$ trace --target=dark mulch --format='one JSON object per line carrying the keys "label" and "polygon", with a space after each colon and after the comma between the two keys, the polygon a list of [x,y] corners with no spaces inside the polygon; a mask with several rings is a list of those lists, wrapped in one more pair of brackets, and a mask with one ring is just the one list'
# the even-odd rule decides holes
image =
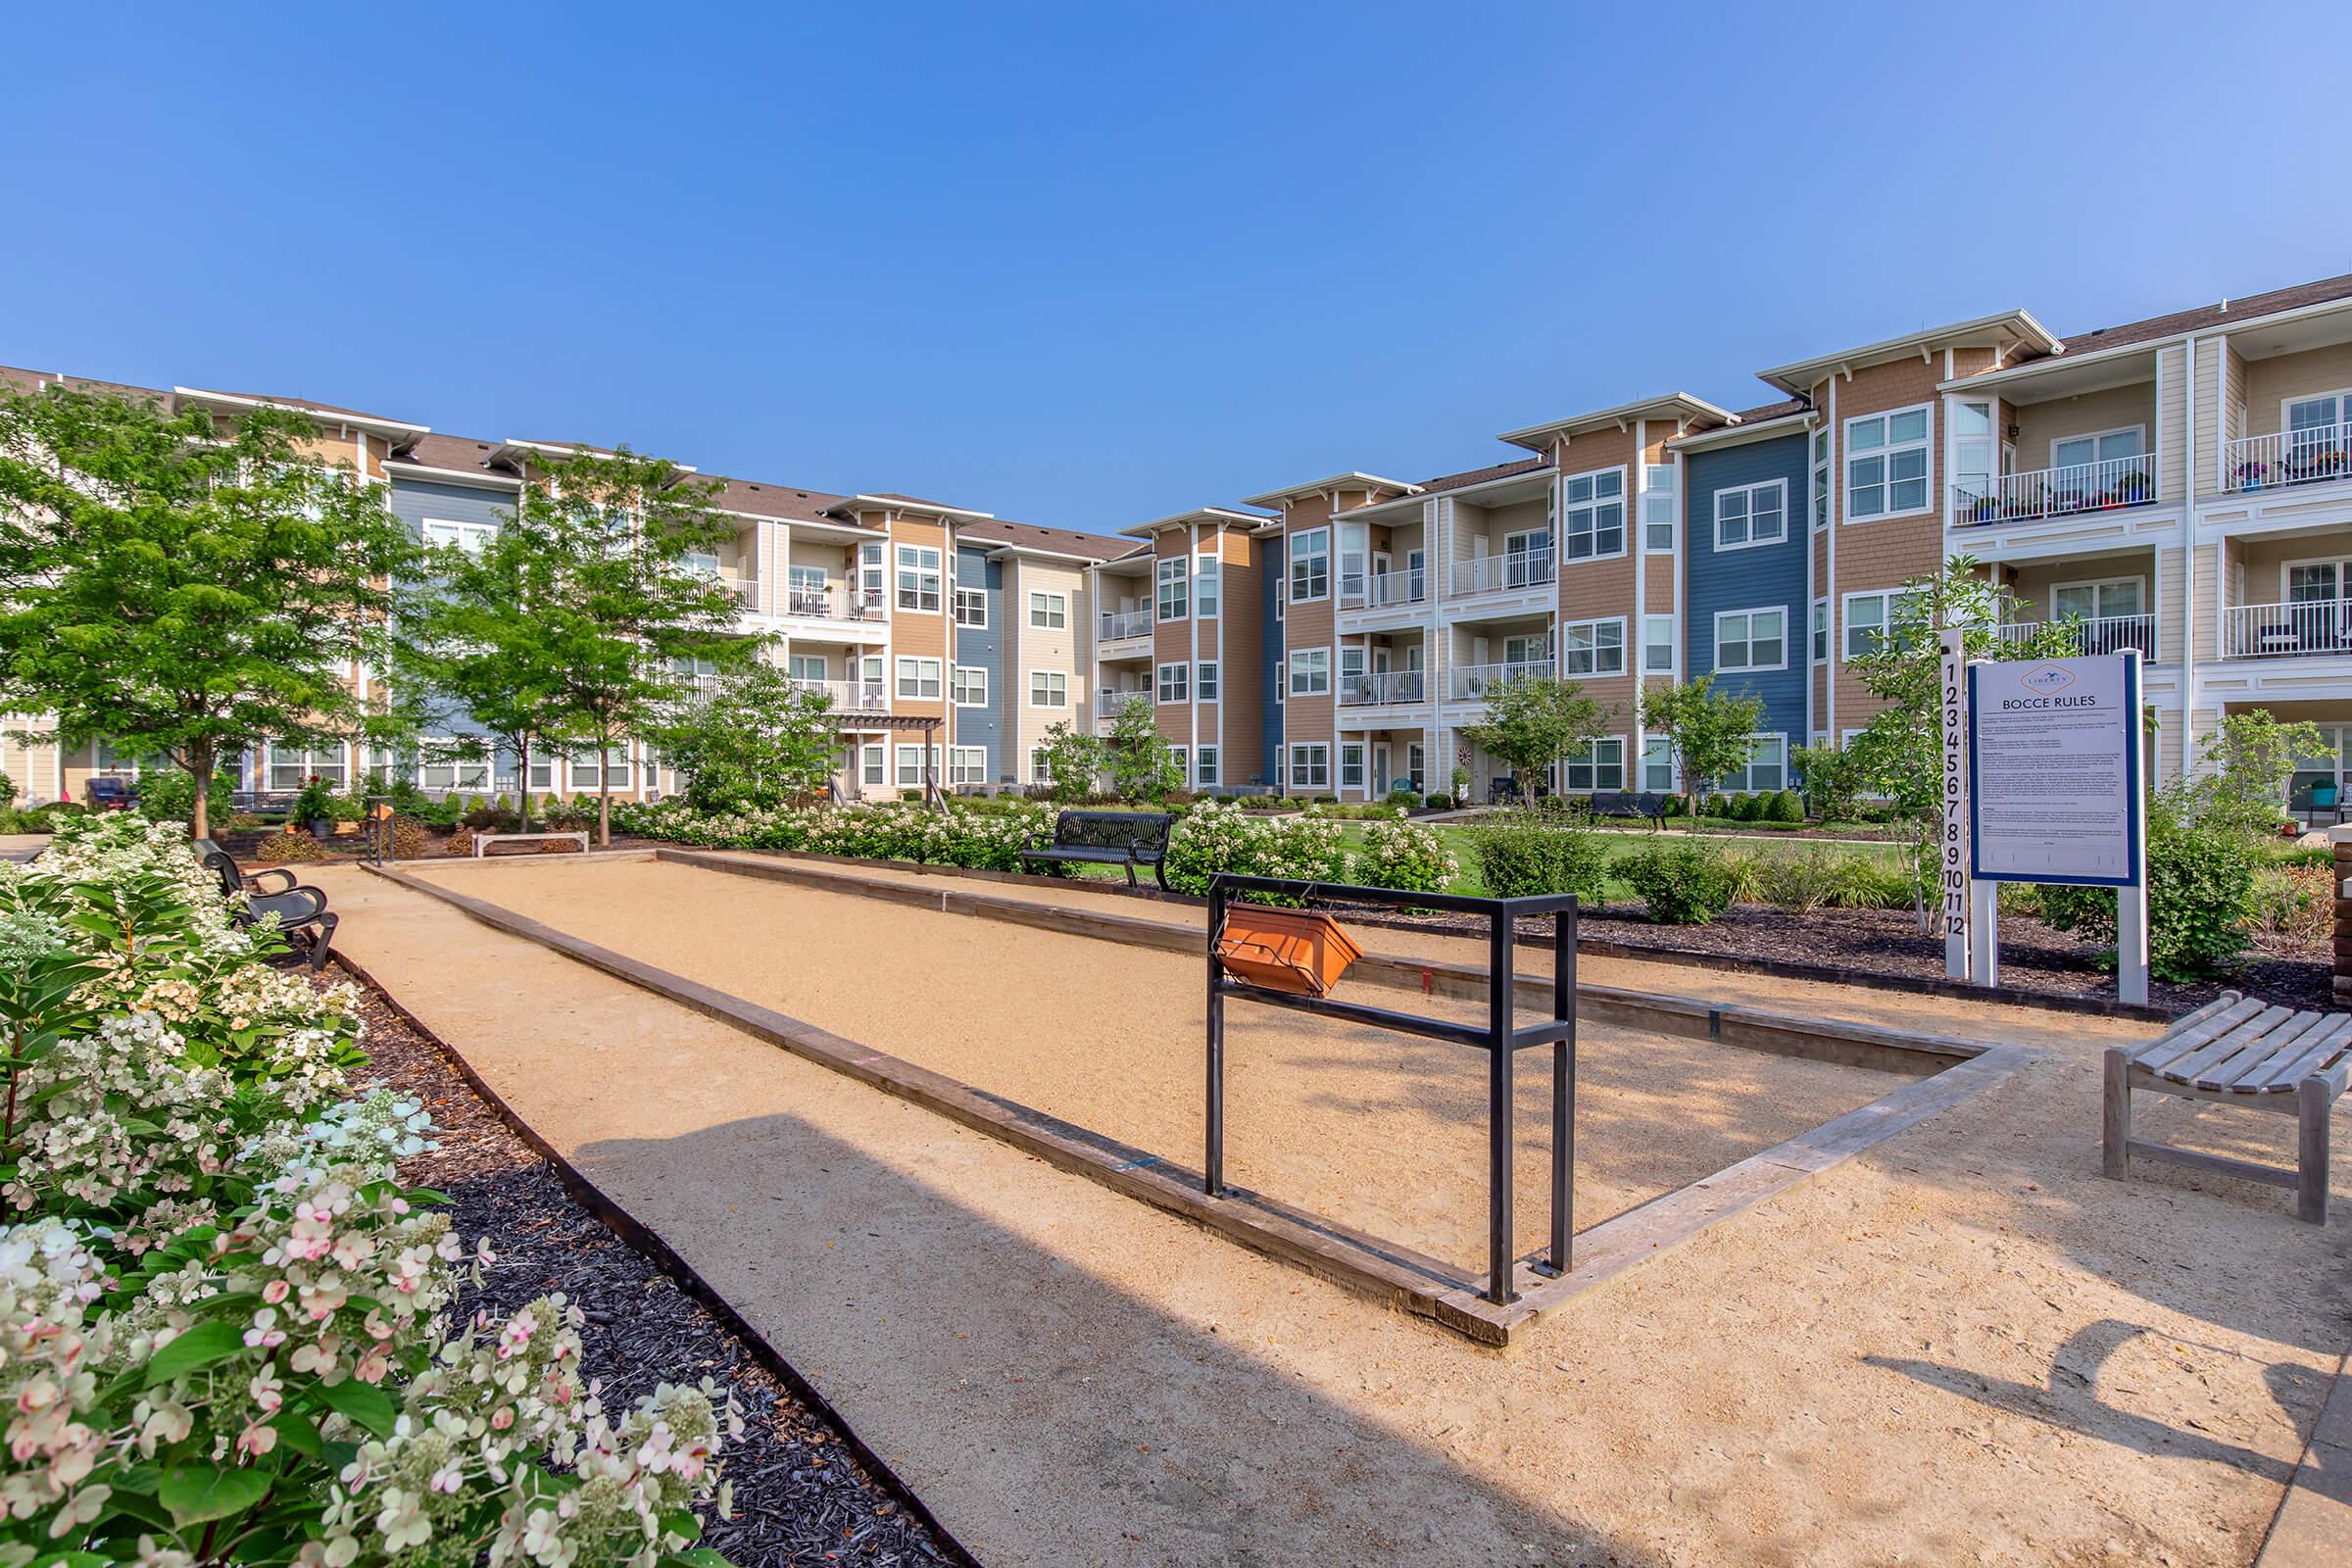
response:
{"label": "dark mulch", "polygon": [[962,1561],[857,1462],[832,1419],[804,1405],[719,1321],[569,1196],[551,1167],[511,1131],[427,1041],[370,991],[365,1004],[367,1053],[383,1083],[420,1099],[437,1122],[440,1149],[407,1162],[403,1179],[449,1194],[454,1220],[468,1247],[486,1235],[499,1260],[480,1289],[465,1289],[452,1312],[506,1314],[543,1294],[560,1291],[584,1310],[583,1375],[601,1381],[608,1409],[618,1410],[662,1382],[692,1383],[709,1376],[733,1393],[746,1417],[747,1435],[725,1451],[725,1475],[733,1482],[734,1519],[707,1519],[704,1542],[743,1568],[848,1563],[884,1567]]}

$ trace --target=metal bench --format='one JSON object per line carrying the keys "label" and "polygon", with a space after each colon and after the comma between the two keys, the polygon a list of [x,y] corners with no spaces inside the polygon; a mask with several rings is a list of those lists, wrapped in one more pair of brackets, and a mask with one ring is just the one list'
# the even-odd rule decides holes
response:
{"label": "metal bench", "polygon": [[582,831],[503,832],[476,832],[472,839],[472,857],[478,858],[485,858],[485,851],[494,843],[514,843],[548,841],[571,841],[576,843],[581,854],[589,853],[588,832]]}
{"label": "metal bench", "polygon": [[1641,817],[1648,820],[1653,828],[1662,827],[1671,797],[1656,792],[1595,792],[1589,798],[1594,816],[1611,817]]}
{"label": "metal bench", "polygon": [[1025,868],[1032,860],[1046,866],[1052,875],[1066,876],[1069,863],[1116,864],[1124,867],[1130,887],[1137,885],[1136,867],[1149,865],[1162,890],[1167,889],[1164,864],[1173,819],[1170,813],[1065,810],[1057,817],[1050,844],[1023,851],[1019,858]]}
{"label": "metal bench", "polygon": [[[220,878],[224,896],[243,900],[236,920],[243,926],[264,915],[277,915],[279,929],[288,939],[289,951],[306,958],[314,972],[325,968],[339,916],[327,908],[326,894],[314,887],[296,885],[296,873],[283,867],[265,867],[250,873],[243,870],[229,853],[208,837],[191,841],[203,866]],[[281,887],[267,888],[264,878],[284,878]]]}
{"label": "metal bench", "polygon": [[[2105,1176],[2126,1180],[2134,1155],[2292,1189],[2297,1193],[2299,1218],[2325,1225],[2328,1208],[2330,1111],[2352,1076],[2352,1015],[2292,1010],[2227,993],[2181,1019],[2156,1041],[2135,1048],[2110,1047],[2105,1055],[2103,1148]],[[2131,1095],[2136,1089],[2297,1116],[2299,1126],[2298,1166],[2292,1170],[2133,1139]]]}

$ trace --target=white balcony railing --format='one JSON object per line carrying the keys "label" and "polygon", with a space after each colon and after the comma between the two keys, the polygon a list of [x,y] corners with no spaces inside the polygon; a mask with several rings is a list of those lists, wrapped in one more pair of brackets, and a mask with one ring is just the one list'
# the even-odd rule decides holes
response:
{"label": "white balcony railing", "polygon": [[1963,526],[2036,519],[2147,504],[2157,499],[2153,456],[2144,454],[2060,467],[2015,473],[1952,485],[1955,519]]}
{"label": "white balcony railing", "polygon": [[857,711],[877,712],[886,710],[888,706],[886,684],[883,680],[796,678],[789,682],[797,690],[829,697],[834,711]]}
{"label": "white balcony railing", "polygon": [[1342,574],[1340,605],[1341,609],[1381,609],[1426,602],[1430,595],[1430,572],[1424,567],[1365,575]]}
{"label": "white balcony railing", "polygon": [[1343,675],[1337,700],[1342,707],[1417,705],[1426,701],[1427,685],[1422,669],[1406,669]]}
{"label": "white balcony railing", "polygon": [[2250,659],[2340,654],[2352,654],[2352,600],[2323,599],[2295,603],[2226,607],[2221,617],[2219,656],[2224,659]]}
{"label": "white balcony railing", "polygon": [[1101,734],[1109,734],[1124,707],[1131,702],[1140,702],[1148,708],[1154,705],[1155,697],[1152,689],[1139,688],[1103,688],[1098,690],[1095,713],[1095,730]]}
{"label": "white balcony railing", "polygon": [[1546,548],[1476,558],[1452,563],[1448,593],[1459,595],[1544,586],[1555,581],[1556,569],[1552,550]]}
{"label": "white balcony railing", "polygon": [[879,620],[885,618],[884,598],[879,590],[859,590],[847,583],[827,583],[820,586],[804,583],[789,585],[778,612],[797,617],[837,621]]}
{"label": "white balcony railing", "polygon": [[1449,671],[1448,698],[1455,701],[1482,701],[1494,687],[1512,680],[1530,678],[1549,680],[1555,676],[1556,665],[1552,660],[1456,665]]}
{"label": "white balcony railing", "polygon": [[1152,635],[1153,626],[1153,612],[1150,607],[1126,612],[1103,612],[1100,615],[1099,641],[1107,642]]}
{"label": "white balcony railing", "polygon": [[[2106,655],[2136,648],[2148,662],[2157,661],[2156,617],[2151,613],[2083,618],[2073,623],[2075,653],[2082,655]],[[1997,637],[2006,642],[2022,643],[2031,640],[2047,622],[2034,621],[2006,624],[1997,628]]]}
{"label": "white balcony railing", "polygon": [[2352,478],[2352,423],[2341,423],[2231,440],[2224,448],[2223,490],[2231,493]]}

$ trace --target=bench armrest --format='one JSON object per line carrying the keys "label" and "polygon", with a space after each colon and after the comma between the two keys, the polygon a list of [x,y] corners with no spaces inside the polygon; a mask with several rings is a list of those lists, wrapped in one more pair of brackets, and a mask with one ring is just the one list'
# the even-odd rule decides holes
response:
{"label": "bench armrest", "polygon": [[[297,885],[297,874],[289,869],[281,867],[270,867],[242,872],[246,883],[252,891],[264,893],[277,893],[293,890]],[[270,877],[282,878],[281,884],[274,889],[265,885],[264,879]]]}

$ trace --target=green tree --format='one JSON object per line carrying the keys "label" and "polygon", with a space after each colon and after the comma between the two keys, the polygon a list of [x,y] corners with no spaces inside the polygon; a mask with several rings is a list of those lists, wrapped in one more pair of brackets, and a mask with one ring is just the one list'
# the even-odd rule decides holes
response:
{"label": "green tree", "polygon": [[2206,752],[2210,780],[2199,793],[2197,815],[2218,825],[2252,831],[2266,830],[2279,821],[2285,802],[2285,785],[2302,758],[2332,759],[2333,749],[2315,723],[2279,721],[2265,709],[2227,715]]}
{"label": "green tree", "polygon": [[1114,716],[1112,727],[1102,753],[1112,792],[1123,800],[1157,802],[1186,783],[1184,770],[1171,744],[1157,732],[1154,706],[1140,694],[1125,701]]}
{"label": "green tree", "polygon": [[533,467],[502,531],[513,530],[529,553],[539,642],[555,678],[549,704],[555,729],[569,742],[593,747],[599,757],[599,844],[610,844],[612,771],[603,761],[631,735],[650,728],[676,691],[675,665],[684,661],[708,661],[720,671],[741,666],[756,657],[762,640],[737,630],[739,606],[717,576],[695,566],[692,557],[714,553],[732,542],[737,524],[714,509],[719,482],[700,479],[664,461],[622,450],[609,454],[587,452]]}
{"label": "green tree", "polygon": [[1686,798],[1695,815],[1699,785],[1746,767],[1753,750],[1752,737],[1765,707],[1761,696],[1736,697],[1714,690],[1714,676],[1710,674],[1647,691],[1642,699],[1643,729],[1667,741],[1678,767]]}
{"label": "green tree", "polygon": [[1865,788],[1858,760],[1851,751],[1829,745],[1819,747],[1799,746],[1791,754],[1791,768],[1802,785],[1814,814],[1824,822],[1849,820],[1856,801]]}
{"label": "green tree", "polygon": [[213,780],[224,761],[273,740],[301,746],[397,740],[414,716],[357,696],[354,669],[381,665],[394,588],[416,549],[408,528],[384,506],[384,487],[359,482],[348,463],[324,469],[306,444],[315,426],[292,412],[259,408],[234,420],[120,395],[59,388],[0,395],[0,578],[9,584],[0,615],[0,673],[11,707],[54,712],[62,745],[105,739],[132,755],[163,756],[190,775],[190,822],[197,836],[209,833]]}
{"label": "green tree", "polygon": [[1045,734],[1041,761],[1047,792],[1053,800],[1065,804],[1081,803],[1095,792],[1105,765],[1104,749],[1099,740],[1063,721],[1050,725]]}
{"label": "green tree", "polygon": [[1533,800],[1537,781],[1566,757],[1587,749],[1605,732],[1618,710],[1584,695],[1580,683],[1520,674],[1490,688],[1487,695],[1490,716],[1486,722],[1465,726],[1462,733],[1475,744],[1509,766],[1525,800]]}
{"label": "green tree", "polygon": [[829,697],[796,688],[782,669],[760,660],[716,677],[711,690],[691,686],[676,693],[646,735],[683,779],[686,799],[702,811],[724,811],[781,805],[796,793],[819,789],[830,774],[839,744]]}

